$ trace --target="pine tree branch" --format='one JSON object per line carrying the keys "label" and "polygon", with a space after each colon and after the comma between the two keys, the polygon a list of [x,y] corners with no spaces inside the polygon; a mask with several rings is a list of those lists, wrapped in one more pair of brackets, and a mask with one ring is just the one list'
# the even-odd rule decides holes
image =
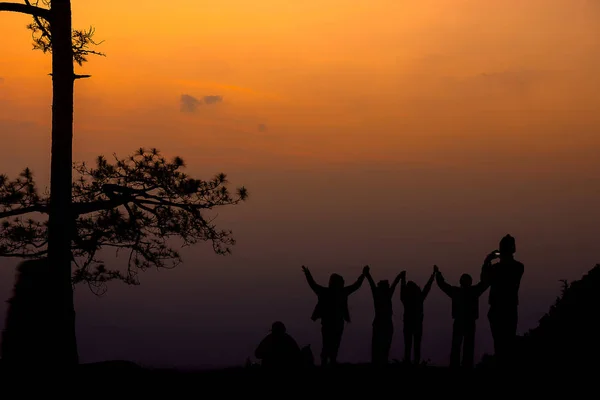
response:
{"label": "pine tree branch", "polygon": [[[49,38],[51,38],[51,36],[50,34],[42,22],[39,17],[34,15],[33,17],[35,22],[40,30],[42,31],[43,35]],[[30,1],[28,0],[24,0],[27,6],[33,7]]]}
{"label": "pine tree branch", "polygon": [[103,211],[110,210],[123,205],[124,205],[132,200],[129,198],[114,198],[116,199],[105,200],[101,200],[89,202],[74,203],[72,206],[76,216],[87,214],[99,211]]}
{"label": "pine tree branch", "polygon": [[34,212],[45,213],[47,213],[47,208],[46,206],[38,205],[33,205],[35,206],[23,207],[17,209],[0,212],[0,219],[9,217],[14,216],[22,215]]}
{"label": "pine tree branch", "polygon": [[0,2],[0,11],[5,11],[21,13],[48,20],[50,19],[50,11],[47,9],[27,4],[23,4],[7,2]]}
{"label": "pine tree branch", "polygon": [[0,257],[13,258],[38,258],[47,254],[48,252],[47,250],[43,250],[38,252],[32,253],[0,253]]}

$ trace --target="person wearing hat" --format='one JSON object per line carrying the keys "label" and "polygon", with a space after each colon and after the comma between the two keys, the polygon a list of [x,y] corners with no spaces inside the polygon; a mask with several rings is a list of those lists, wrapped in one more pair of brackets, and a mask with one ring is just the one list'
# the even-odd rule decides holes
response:
{"label": "person wearing hat", "polygon": [[261,366],[269,368],[296,367],[300,365],[302,356],[301,351],[297,343],[286,331],[285,325],[281,321],[277,321],[272,324],[271,332],[260,343],[255,352],[255,357],[261,360]]}
{"label": "person wearing hat", "polygon": [[[486,258],[482,267],[481,280],[488,282],[490,286],[488,318],[494,343],[494,349],[497,366],[505,366],[509,361],[515,343],[518,320],[519,290],[522,277],[524,273],[524,265],[513,257],[516,251],[516,240],[510,235],[506,235],[500,241],[498,250],[491,252]],[[500,260],[492,265],[494,259]]]}

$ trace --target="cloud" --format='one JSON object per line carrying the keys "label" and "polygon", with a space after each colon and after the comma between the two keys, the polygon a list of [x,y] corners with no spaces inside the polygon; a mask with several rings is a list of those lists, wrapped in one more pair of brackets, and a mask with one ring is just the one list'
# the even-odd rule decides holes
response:
{"label": "cloud", "polygon": [[487,102],[493,99],[534,100],[544,93],[548,92],[549,88],[560,88],[571,78],[577,75],[563,70],[519,69],[485,72],[460,78],[456,77],[447,77],[442,79],[443,93],[447,96],[464,98],[477,98]]}
{"label": "cloud", "polygon": [[223,101],[223,96],[217,95],[210,95],[202,97],[202,99],[199,99],[193,96],[187,94],[183,94],[180,98],[180,108],[182,112],[186,112],[191,113],[196,112],[199,106],[203,104],[209,105],[213,105],[219,103]]}
{"label": "cloud", "polygon": [[183,94],[180,99],[180,108],[182,112],[187,112],[192,113],[196,111],[199,105],[200,106],[201,105],[201,101],[191,95]]}
{"label": "cloud", "polygon": [[223,101],[223,97],[219,95],[211,95],[207,96],[203,96],[205,97],[203,99],[205,104],[209,105],[218,103]]}

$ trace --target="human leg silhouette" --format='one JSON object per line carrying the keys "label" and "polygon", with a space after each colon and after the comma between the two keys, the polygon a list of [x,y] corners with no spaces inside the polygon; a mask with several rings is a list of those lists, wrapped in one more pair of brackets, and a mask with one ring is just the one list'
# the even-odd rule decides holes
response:
{"label": "human leg silhouette", "polygon": [[412,349],[413,339],[413,327],[405,322],[404,329],[403,327],[404,343],[404,360],[407,364],[411,362]]}
{"label": "human leg silhouette", "polygon": [[502,324],[495,309],[490,307],[488,314],[488,319],[490,326],[491,333],[493,341],[494,348],[494,352],[495,360],[497,365],[499,364],[499,360],[502,356],[503,351],[503,335],[501,331]]}
{"label": "human leg silhouette", "polygon": [[323,347],[321,355],[321,361],[323,366],[329,363],[333,364],[337,364],[337,358],[342,336],[344,328],[344,321],[332,320],[334,321],[325,320],[322,324],[322,329]]}
{"label": "human leg silhouette", "polygon": [[518,319],[518,314],[516,308],[502,307],[492,307],[488,313],[488,317],[494,343],[494,348],[496,361],[496,365],[500,367],[507,367],[510,362],[510,358],[515,339]]}
{"label": "human leg silhouette", "polygon": [[381,362],[384,364],[388,364],[389,360],[389,354],[393,337],[394,329],[392,320],[386,322],[383,331],[382,337],[381,358]]}
{"label": "human leg silhouette", "polygon": [[415,328],[414,335],[414,361],[415,365],[419,365],[421,361],[421,346],[423,326],[423,322],[422,320],[417,323],[417,324]]}
{"label": "human leg silhouette", "polygon": [[379,335],[380,335],[378,323],[379,322],[375,321],[373,322],[372,331],[371,354],[371,362],[376,365],[379,361],[380,347],[379,345],[380,341]]}
{"label": "human leg silhouette", "polygon": [[344,326],[344,321],[338,323],[337,322],[333,328],[332,336],[333,335],[332,341],[331,356],[331,364],[337,364],[337,360],[339,349],[341,342],[343,334]]}
{"label": "human leg silhouette", "polygon": [[322,321],[322,326],[321,330],[322,336],[322,348],[320,357],[321,359],[321,365],[323,366],[327,365],[330,361],[332,350],[331,350],[333,346],[332,341],[333,336],[332,333],[332,326],[331,322],[327,321]]}
{"label": "human leg silhouette", "polygon": [[460,359],[461,347],[463,343],[463,323],[459,320],[454,320],[453,325],[452,340],[450,362],[450,367],[460,367]]}
{"label": "human leg silhouette", "polygon": [[383,365],[387,364],[389,360],[389,352],[393,335],[393,322],[390,320],[376,320],[373,324],[372,358],[373,364]]}
{"label": "human leg silhouette", "polygon": [[463,322],[463,333],[464,337],[463,348],[463,357],[462,366],[466,368],[472,368],[474,364],[474,352],[475,340],[476,322],[477,321],[473,320]]}
{"label": "human leg silhouette", "polygon": [[329,342],[330,338],[330,335],[328,334],[328,330],[325,324],[322,324],[321,330],[322,340],[322,347],[320,356],[321,362],[321,366],[323,366],[327,365],[329,356],[329,349],[331,346]]}

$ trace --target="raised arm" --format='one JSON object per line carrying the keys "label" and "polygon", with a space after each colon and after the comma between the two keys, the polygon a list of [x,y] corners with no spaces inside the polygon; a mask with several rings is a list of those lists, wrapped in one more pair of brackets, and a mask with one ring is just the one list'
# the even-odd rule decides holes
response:
{"label": "raised arm", "polygon": [[491,283],[492,274],[494,266],[493,267],[492,261],[496,258],[497,258],[498,251],[494,251],[489,254],[486,257],[483,264],[481,269],[480,280],[489,283]]}
{"label": "raised arm", "polygon": [[475,293],[478,297],[482,295],[489,287],[490,286],[489,281],[485,280],[482,280],[474,286]]}
{"label": "raised arm", "polygon": [[302,265],[302,269],[305,274],[306,279],[311,289],[318,295],[324,291],[325,289],[324,287],[316,283],[309,270],[309,269]]}
{"label": "raised arm", "polygon": [[365,278],[365,274],[363,273],[362,272],[356,282],[351,285],[345,287],[344,290],[347,295],[351,294],[360,288]]}
{"label": "raised arm", "polygon": [[447,296],[452,297],[454,289],[454,287],[447,283],[444,278],[441,272],[437,271],[435,279],[438,286]]}
{"label": "raised arm", "polygon": [[369,266],[365,266],[363,269],[363,274],[367,280],[371,289],[374,297],[376,293],[376,286],[374,281],[370,273],[370,269]]}
{"label": "raised arm", "polygon": [[435,271],[437,271],[437,266],[434,266],[434,271],[425,285],[422,291],[422,297],[424,301],[431,289],[436,273]]}
{"label": "raised arm", "polygon": [[401,279],[401,275],[399,274],[395,279],[391,285],[390,288],[390,297],[392,296],[395,291],[396,288]]}
{"label": "raised arm", "polygon": [[404,304],[405,300],[406,292],[406,271],[402,271],[399,275],[400,280],[401,284],[400,295],[401,300]]}

